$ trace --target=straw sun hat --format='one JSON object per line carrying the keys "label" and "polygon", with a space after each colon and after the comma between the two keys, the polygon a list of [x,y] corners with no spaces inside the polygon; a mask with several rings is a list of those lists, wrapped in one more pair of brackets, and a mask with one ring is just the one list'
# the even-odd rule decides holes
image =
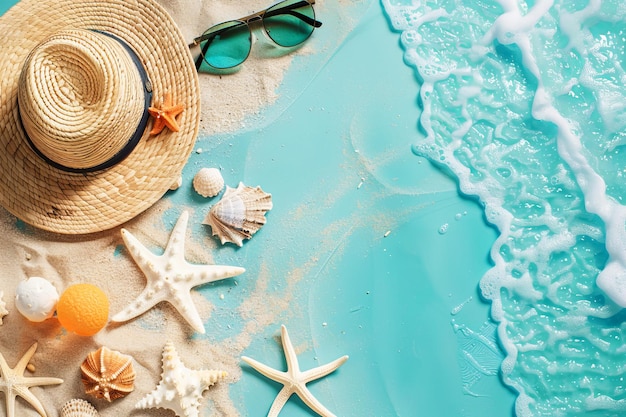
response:
{"label": "straw sun hat", "polygon": [[[0,204],[23,221],[46,230],[68,234],[78,234],[102,231],[124,223],[154,204],[177,179],[193,147],[200,120],[200,101],[197,75],[189,50],[178,28],[163,8],[152,0],[22,0],[0,18]],[[168,96],[172,105],[182,105],[183,111],[175,119],[179,126],[177,133],[167,128],[158,134],[149,134],[156,121],[148,115],[148,106],[161,107]]]}

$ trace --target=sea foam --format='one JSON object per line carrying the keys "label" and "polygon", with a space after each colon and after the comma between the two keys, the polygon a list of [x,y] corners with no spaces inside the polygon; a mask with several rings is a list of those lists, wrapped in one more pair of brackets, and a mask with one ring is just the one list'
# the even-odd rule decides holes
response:
{"label": "sea foam", "polygon": [[400,32],[406,64],[414,68],[420,83],[419,99],[421,106],[414,151],[457,175],[461,192],[478,198],[488,219],[500,232],[489,253],[494,265],[480,280],[481,294],[491,302],[491,315],[498,324],[497,336],[507,355],[500,366],[503,381],[519,393],[515,407],[518,416],[616,416],[626,402],[624,347],[626,342],[626,238],[626,181],[626,4],[620,1],[548,1],[481,0],[413,1],[382,0],[391,24]]}

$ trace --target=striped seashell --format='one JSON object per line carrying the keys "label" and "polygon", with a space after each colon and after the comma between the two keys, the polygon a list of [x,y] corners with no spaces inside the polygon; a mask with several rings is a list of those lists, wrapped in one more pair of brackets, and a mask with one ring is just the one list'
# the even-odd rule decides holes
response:
{"label": "striped seashell", "polygon": [[220,201],[211,208],[203,223],[211,226],[212,234],[218,236],[222,244],[229,241],[241,247],[244,239],[250,239],[266,222],[265,213],[273,207],[271,194],[266,193],[259,187],[249,187],[240,182],[236,189],[227,186],[225,192]]}
{"label": "striped seashell", "polygon": [[224,180],[220,171],[216,168],[201,168],[194,177],[192,183],[196,192],[204,197],[213,197],[219,194],[224,187]]}
{"label": "striped seashell", "polygon": [[105,399],[110,402],[126,395],[134,389],[135,372],[132,363],[132,357],[109,349],[104,346],[99,349],[89,354],[81,366],[82,379],[86,393],[93,396],[98,399]]}
{"label": "striped seashell", "polygon": [[60,417],[98,417],[99,414],[92,404],[84,400],[80,399],[71,399],[65,403],[61,410]]}

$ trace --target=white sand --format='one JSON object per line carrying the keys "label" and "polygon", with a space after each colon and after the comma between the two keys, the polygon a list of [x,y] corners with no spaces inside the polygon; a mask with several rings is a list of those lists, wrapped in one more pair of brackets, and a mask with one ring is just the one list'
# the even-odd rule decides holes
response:
{"label": "white sand", "polygon": [[[10,366],[14,366],[18,360],[34,342],[38,342],[38,349],[32,361],[36,371],[26,376],[53,376],[65,379],[62,385],[30,389],[41,401],[50,417],[58,417],[61,406],[70,398],[84,398],[93,403],[103,417],[146,416],[172,416],[173,412],[155,409],[134,411],[134,404],[154,387],[160,378],[161,366],[161,351],[165,340],[171,340],[189,368],[214,368],[226,370],[229,375],[226,381],[219,383],[203,396],[201,416],[237,416],[236,404],[229,394],[229,386],[241,378],[240,355],[256,335],[268,326],[279,328],[275,318],[289,305],[290,287],[280,295],[270,290],[268,273],[256,277],[256,289],[249,294],[242,307],[242,316],[246,322],[240,335],[232,340],[216,343],[193,339],[190,327],[172,307],[164,303],[137,319],[121,325],[110,325],[93,337],[81,337],[66,333],[54,318],[38,324],[27,322],[15,308],[13,300],[18,282],[31,276],[42,276],[51,281],[60,292],[70,284],[85,282],[95,283],[109,295],[112,315],[125,307],[143,288],[145,279],[128,255],[114,256],[115,248],[122,244],[119,228],[93,236],[83,237],[70,237],[38,231],[30,227],[18,227],[15,218],[0,208],[0,275],[0,286],[10,312],[0,327],[0,350]],[[237,130],[247,116],[254,114],[277,99],[277,90],[294,54],[276,58],[259,57],[256,50],[269,42],[263,38],[253,46],[253,53],[237,73],[220,76],[202,74],[201,79],[203,113],[200,136]],[[126,398],[111,403],[86,396],[80,378],[80,365],[88,353],[103,345],[133,356],[137,377],[135,391]],[[244,2],[221,0],[161,0],[179,25],[188,41],[212,24],[245,15],[268,6],[268,1],[254,0]],[[169,207],[167,200],[162,200],[144,214],[124,225],[141,241],[148,245],[165,246],[172,226],[161,224],[162,212]],[[193,263],[213,263],[205,242],[194,242],[188,237],[186,258]],[[215,307],[196,293],[194,299],[202,316],[206,318]],[[23,417],[39,415],[24,401],[18,398],[16,416]],[[314,40],[296,54],[316,53]],[[347,24],[337,38],[337,46],[350,28]],[[2,398],[0,408],[0,416],[6,415]],[[316,9],[323,10],[323,2],[318,1]],[[289,281],[294,285],[300,278],[296,276]]]}

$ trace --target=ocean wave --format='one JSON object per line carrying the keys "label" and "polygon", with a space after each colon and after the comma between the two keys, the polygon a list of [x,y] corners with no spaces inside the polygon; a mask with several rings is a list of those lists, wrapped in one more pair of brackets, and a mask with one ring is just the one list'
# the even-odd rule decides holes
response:
{"label": "ocean wave", "polygon": [[626,385],[624,381],[626,334],[622,307],[626,305],[626,210],[622,204],[626,194],[625,174],[626,122],[626,5],[617,1],[445,1],[383,1],[383,6],[393,27],[400,32],[406,64],[415,69],[420,85],[420,140],[414,144],[414,152],[453,172],[459,179],[460,191],[479,198],[488,219],[500,232],[490,251],[494,265],[479,282],[482,295],[491,302],[491,315],[498,324],[498,339],[507,354],[500,367],[503,381],[518,392],[515,410],[518,416],[616,416],[626,403]]}

